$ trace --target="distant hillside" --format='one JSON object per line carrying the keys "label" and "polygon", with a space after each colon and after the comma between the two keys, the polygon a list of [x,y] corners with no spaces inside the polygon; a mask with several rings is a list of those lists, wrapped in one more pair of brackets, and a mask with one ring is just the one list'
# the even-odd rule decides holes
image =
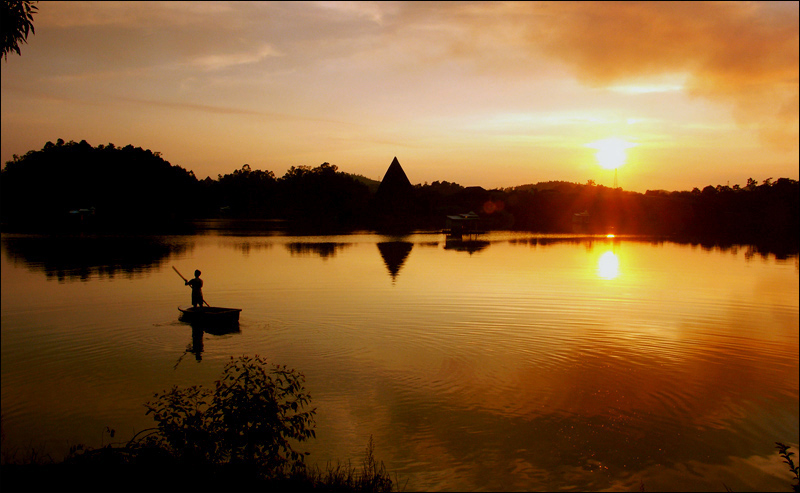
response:
{"label": "distant hillside", "polygon": [[370,193],[375,194],[380,184],[380,181],[374,180],[357,174],[345,173],[354,179],[366,185],[369,189]]}
{"label": "distant hillside", "polygon": [[504,191],[515,191],[519,192],[532,191],[556,190],[564,192],[572,191],[582,186],[581,184],[563,181],[548,181],[546,182],[539,182],[535,184],[527,184],[508,188]]}

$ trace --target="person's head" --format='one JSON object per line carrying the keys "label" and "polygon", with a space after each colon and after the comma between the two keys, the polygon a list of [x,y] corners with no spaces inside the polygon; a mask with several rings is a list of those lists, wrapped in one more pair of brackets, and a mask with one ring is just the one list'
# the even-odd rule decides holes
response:
{"label": "person's head", "polygon": [[199,277],[201,275],[201,271],[196,269],[194,273],[195,277]]}

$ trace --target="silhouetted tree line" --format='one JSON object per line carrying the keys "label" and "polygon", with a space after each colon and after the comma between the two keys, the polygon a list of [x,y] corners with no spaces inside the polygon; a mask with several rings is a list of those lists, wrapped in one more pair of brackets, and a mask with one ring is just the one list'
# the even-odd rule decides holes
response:
{"label": "silhouetted tree line", "polygon": [[[415,187],[413,201],[421,219],[428,220],[429,225],[441,224],[443,215],[474,211],[482,218],[487,229],[505,229],[551,233],[630,234],[660,235],[702,241],[713,239],[725,242],[775,243],[797,247],[800,228],[800,182],[790,179],[766,180],[760,185],[751,178],[745,187],[708,186],[701,190],[673,192],[662,191],[630,192],[589,183],[584,185],[565,182],[548,182],[500,190],[485,190],[479,187],[466,188],[445,182]],[[574,215],[586,212],[584,221]]]}
{"label": "silhouetted tree line", "polygon": [[197,206],[197,181],[192,172],[170,164],[157,153],[129,145],[120,149],[112,144],[93,147],[85,141],[66,143],[60,138],[56,143],[48,142],[40,151],[31,151],[8,162],[0,174],[0,214],[5,225],[17,228],[53,228],[83,226],[103,227],[116,229],[166,227],[191,217]]}
{"label": "silhouetted tree line", "polygon": [[[164,161],[158,153],[129,145],[120,149],[112,144],[93,147],[84,141],[66,143],[60,139],[54,144],[49,141],[41,150],[14,157],[0,173],[3,225],[14,228],[73,227],[77,225],[118,229],[172,227],[196,219],[217,217],[285,220],[297,227],[319,231],[361,228],[386,230],[443,229],[446,216],[474,211],[481,217],[486,229],[508,229],[551,233],[646,234],[730,241],[783,243],[796,247],[800,228],[800,183],[789,178],[766,179],[760,184],[751,178],[744,186],[708,186],[690,191],[671,192],[660,190],[636,193],[589,183],[545,182],[504,189],[487,190],[444,181],[406,187],[383,187],[397,196],[381,197],[379,182],[337,171],[338,167],[325,162],[317,167],[301,166],[291,168],[279,179],[270,171],[254,170],[247,164],[229,174],[198,180],[192,172]],[[576,222],[575,214],[586,212],[582,220]]]}
{"label": "silhouetted tree line", "polygon": [[[756,243],[779,243],[797,248],[800,225],[800,183],[796,180],[782,178],[774,182],[769,178],[759,185],[751,178],[746,187],[708,186],[701,190],[673,192],[661,191],[648,191],[643,194],[589,184],[583,185],[560,183],[553,186],[507,190],[503,212],[511,218],[513,229],[556,232],[570,232],[581,228],[590,233],[647,234],[668,236],[685,239],[732,241]],[[589,215],[584,224],[576,224],[574,214],[585,212]]]}
{"label": "silhouetted tree line", "polygon": [[249,219],[285,219],[298,228],[321,230],[363,227],[370,202],[371,193],[368,185],[361,179],[339,171],[337,167],[326,162],[314,168],[307,166],[291,167],[282,178],[276,178],[272,171],[253,170],[248,164],[230,174],[218,175],[217,181],[208,177],[200,182],[200,206],[197,210],[200,216],[207,218],[218,217]]}

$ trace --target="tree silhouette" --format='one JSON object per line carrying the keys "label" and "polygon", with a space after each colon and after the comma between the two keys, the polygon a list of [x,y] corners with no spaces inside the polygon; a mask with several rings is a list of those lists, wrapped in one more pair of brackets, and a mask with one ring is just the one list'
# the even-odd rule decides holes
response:
{"label": "tree silhouette", "polygon": [[253,217],[268,218],[274,215],[277,181],[272,171],[252,170],[249,164],[244,164],[240,170],[234,170],[232,174],[218,175],[216,194],[211,200],[227,210],[236,217]]}
{"label": "tree silhouette", "polygon": [[338,167],[325,162],[314,168],[307,166],[291,167],[279,181],[280,205],[284,217],[293,221],[298,225],[325,229],[347,227],[358,223],[363,216],[369,200],[369,190],[367,186],[353,177],[338,171]]}
{"label": "tree silhouette", "polygon": [[35,33],[33,22],[33,15],[38,9],[34,4],[38,2],[34,2],[25,0],[21,1],[12,1],[4,0],[2,4],[2,27],[3,35],[2,56],[7,61],[7,55],[12,51],[21,54],[19,44],[27,42],[28,33]]}
{"label": "tree silhouette", "polygon": [[65,143],[61,138],[55,144],[48,141],[40,151],[30,151],[21,157],[15,155],[0,173],[0,216],[5,224],[23,227],[55,227],[68,226],[80,217],[83,228],[90,225],[120,229],[161,227],[188,218],[202,203],[202,198],[197,198],[197,181],[192,172],[171,164],[160,157],[159,153],[132,146],[118,147],[112,144],[93,147],[85,141]]}

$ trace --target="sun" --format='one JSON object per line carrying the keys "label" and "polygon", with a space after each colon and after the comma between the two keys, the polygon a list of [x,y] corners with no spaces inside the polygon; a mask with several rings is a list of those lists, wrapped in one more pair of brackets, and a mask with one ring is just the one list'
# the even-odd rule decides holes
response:
{"label": "sun", "polygon": [[586,144],[587,147],[597,149],[596,156],[599,165],[606,169],[615,169],[623,165],[626,161],[627,157],[626,150],[637,145],[620,138],[612,137]]}

